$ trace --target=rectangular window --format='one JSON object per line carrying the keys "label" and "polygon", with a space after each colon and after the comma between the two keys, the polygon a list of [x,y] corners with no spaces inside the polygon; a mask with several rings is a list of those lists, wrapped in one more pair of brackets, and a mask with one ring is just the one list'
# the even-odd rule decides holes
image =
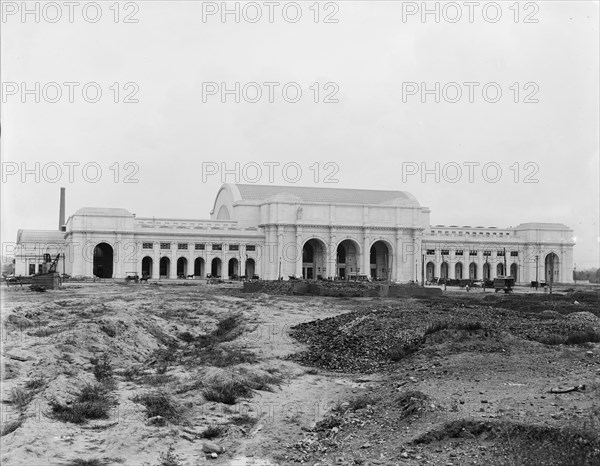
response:
{"label": "rectangular window", "polygon": [[35,264],[29,264],[29,275],[34,275],[35,273]]}
{"label": "rectangular window", "polygon": [[171,248],[171,244],[167,242],[161,242],[160,245],[160,249],[169,249]]}
{"label": "rectangular window", "polygon": [[426,253],[428,254],[426,255],[435,255],[435,250],[433,249],[428,249]]}
{"label": "rectangular window", "polygon": [[477,250],[470,250],[469,253],[470,256],[477,256],[478,252]]}
{"label": "rectangular window", "polygon": [[229,251],[239,251],[239,245],[237,244],[230,244],[229,247]]}
{"label": "rectangular window", "polygon": [[221,251],[222,249],[222,244],[219,244],[216,243],[212,244],[212,250],[215,251]]}
{"label": "rectangular window", "polygon": [[254,251],[256,250],[256,246],[254,245],[247,245],[246,247],[246,251]]}
{"label": "rectangular window", "polygon": [[188,248],[188,244],[186,243],[178,243],[178,250],[187,250]]}
{"label": "rectangular window", "polygon": [[501,250],[497,251],[497,255],[498,257],[502,257],[504,256],[504,252],[503,250],[499,251]]}
{"label": "rectangular window", "polygon": [[511,257],[518,257],[518,251],[511,251]]}
{"label": "rectangular window", "polygon": [[196,243],[195,246],[195,250],[205,250],[205,244],[203,243]]}
{"label": "rectangular window", "polygon": [[40,275],[43,271],[43,266],[42,264],[38,264],[38,272]]}
{"label": "rectangular window", "polygon": [[463,251],[461,250],[456,250],[455,253],[456,256],[461,256],[463,255]]}
{"label": "rectangular window", "polygon": [[484,251],[483,254],[485,256],[491,256],[491,251],[487,250],[488,251]]}
{"label": "rectangular window", "polygon": [[442,250],[441,251],[441,255],[447,256],[448,254],[449,256],[449,250],[444,250],[446,249]]}
{"label": "rectangular window", "polygon": [[149,242],[144,242],[142,246],[143,249],[153,249],[153,243]]}

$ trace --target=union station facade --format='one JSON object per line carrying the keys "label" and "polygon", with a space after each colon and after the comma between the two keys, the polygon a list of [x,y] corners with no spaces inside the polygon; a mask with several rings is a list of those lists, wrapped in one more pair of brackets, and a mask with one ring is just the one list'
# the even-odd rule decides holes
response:
{"label": "union station facade", "polygon": [[437,278],[460,279],[492,279],[498,276],[513,275],[519,284],[537,280],[558,283],[573,282],[573,231],[565,225],[552,223],[527,223],[508,228],[430,225],[430,211],[407,192],[240,184],[224,184],[218,191],[209,220],[139,217],[122,208],[81,208],[65,221],[59,220],[59,230],[18,230],[15,257],[15,275],[30,275],[42,271],[49,254],[53,258],[60,254],[57,271],[74,276],[121,278],[135,274],[155,280],[205,278],[209,276],[226,278],[255,277],[270,280],[296,278],[346,279],[353,274],[366,274],[373,278],[403,283]]}

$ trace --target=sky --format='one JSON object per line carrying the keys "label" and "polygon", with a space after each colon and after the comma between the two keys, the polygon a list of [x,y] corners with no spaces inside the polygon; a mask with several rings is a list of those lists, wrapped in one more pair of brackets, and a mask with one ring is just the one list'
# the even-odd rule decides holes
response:
{"label": "sky", "polygon": [[2,255],[10,251],[18,229],[57,229],[60,187],[66,187],[67,217],[82,207],[120,207],[143,217],[208,218],[219,186],[226,182],[410,191],[431,213],[431,224],[509,227],[526,222],[558,222],[574,229],[576,269],[599,267],[599,3],[594,1],[482,2],[471,10],[465,2],[342,1],[334,2],[216,2],[154,1],[81,3],[73,8],[66,2],[27,2],[25,15],[22,2],[2,2],[1,42],[2,122]]}

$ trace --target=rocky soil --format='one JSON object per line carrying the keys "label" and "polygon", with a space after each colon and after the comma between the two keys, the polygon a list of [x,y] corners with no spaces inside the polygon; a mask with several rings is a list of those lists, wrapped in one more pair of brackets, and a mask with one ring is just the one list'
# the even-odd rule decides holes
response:
{"label": "rocky soil", "polygon": [[334,298],[244,294],[237,285],[207,285],[189,281],[162,285],[70,284],[65,289],[40,293],[17,289],[3,292],[2,323],[2,464],[12,465],[97,465],[120,464],[174,466],[178,465],[369,464],[459,465],[466,464],[600,464],[600,361],[598,292],[565,292],[551,296],[524,289],[511,297],[492,293],[449,291],[437,299]]}

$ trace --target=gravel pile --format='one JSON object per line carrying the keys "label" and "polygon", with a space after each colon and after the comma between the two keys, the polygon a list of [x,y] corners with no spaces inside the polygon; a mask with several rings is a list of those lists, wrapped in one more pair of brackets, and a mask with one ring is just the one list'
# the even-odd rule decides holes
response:
{"label": "gravel pile", "polygon": [[528,340],[547,342],[550,336],[566,337],[575,332],[598,330],[600,319],[590,312],[579,312],[566,316],[558,315],[554,318],[546,313],[525,313],[483,305],[468,305],[453,303],[443,299],[436,303],[428,298],[427,302],[407,301],[405,306],[372,306],[338,316],[300,324],[291,328],[290,335],[309,346],[307,350],[289,357],[301,363],[335,371],[368,373],[380,370],[415,351],[426,342],[425,337],[428,328],[444,323],[459,329],[475,323],[482,325],[479,333],[486,335],[505,332]]}

